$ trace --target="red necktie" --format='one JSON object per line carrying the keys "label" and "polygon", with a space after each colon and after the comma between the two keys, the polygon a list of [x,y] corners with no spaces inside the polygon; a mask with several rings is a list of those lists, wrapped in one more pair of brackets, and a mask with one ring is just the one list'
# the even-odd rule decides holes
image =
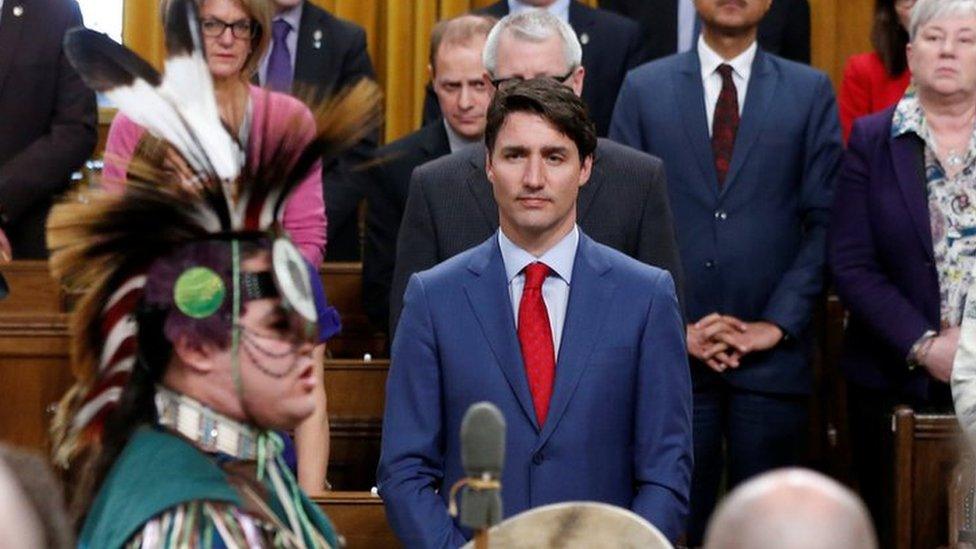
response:
{"label": "red necktie", "polygon": [[727,64],[721,64],[717,70],[722,78],[722,88],[714,112],[712,131],[712,146],[719,187],[723,186],[728,172],[733,152],[734,144],[740,119],[737,92],[732,76],[732,67]]}
{"label": "red necktie", "polygon": [[518,335],[527,378],[540,428],[545,422],[552,392],[555,364],[553,338],[547,310],[542,294],[542,286],[551,269],[543,263],[536,262],[529,265],[524,269],[525,281],[518,312]]}

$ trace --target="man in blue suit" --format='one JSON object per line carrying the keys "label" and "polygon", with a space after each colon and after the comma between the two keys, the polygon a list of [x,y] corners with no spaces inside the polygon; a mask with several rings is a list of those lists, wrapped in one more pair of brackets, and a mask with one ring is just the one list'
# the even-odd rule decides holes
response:
{"label": "man in blue suit", "polygon": [[461,462],[459,432],[463,414],[472,403],[489,400],[503,411],[508,426],[502,489],[504,512],[510,516],[540,505],[569,500],[597,500],[634,510],[675,540],[684,529],[691,472],[691,392],[682,322],[673,282],[666,271],[651,267],[590,239],[576,225],[577,194],[590,176],[597,139],[583,102],[569,88],[551,78],[536,78],[499,91],[490,105],[486,130],[486,171],[498,206],[500,230],[483,243],[411,278],[392,350],[378,479],[390,525],[407,547],[458,547],[470,535],[448,517],[446,506],[450,488],[464,473]]}
{"label": "man in blue suit", "polygon": [[723,446],[727,449],[729,485],[766,470],[795,463],[800,457],[807,432],[806,399],[811,390],[808,325],[823,288],[825,237],[833,182],[842,148],[832,85],[823,73],[769,54],[756,47],[756,29],[772,0],[695,0],[703,27],[697,46],[690,51],[652,62],[630,72],[623,84],[611,126],[611,138],[660,157],[665,164],[680,253],[685,271],[688,349],[693,359],[695,464],[688,543],[699,544],[705,525],[714,505],[725,465]]}

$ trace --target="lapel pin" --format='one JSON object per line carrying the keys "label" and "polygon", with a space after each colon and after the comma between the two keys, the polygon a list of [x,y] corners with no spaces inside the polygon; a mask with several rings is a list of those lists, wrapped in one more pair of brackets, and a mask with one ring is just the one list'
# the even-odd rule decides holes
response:
{"label": "lapel pin", "polygon": [[580,36],[580,41],[581,45],[586,45],[589,43],[590,39],[589,35],[586,33],[582,33]]}
{"label": "lapel pin", "polygon": [[15,17],[19,17],[23,15],[24,10],[22,6],[18,5],[14,6],[12,12]]}
{"label": "lapel pin", "polygon": [[313,46],[316,50],[321,48],[321,42],[323,35],[321,29],[316,29],[313,34]]}

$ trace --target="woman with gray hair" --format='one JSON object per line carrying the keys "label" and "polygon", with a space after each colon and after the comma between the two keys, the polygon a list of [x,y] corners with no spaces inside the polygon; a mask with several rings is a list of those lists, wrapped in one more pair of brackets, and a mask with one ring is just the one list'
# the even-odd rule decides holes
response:
{"label": "woman with gray hair", "polygon": [[973,138],[976,115],[976,2],[972,0],[918,0],[911,16],[906,54],[913,84],[896,106],[855,121],[838,178],[828,243],[828,260],[838,294],[850,314],[841,362],[850,389],[848,398],[853,460],[863,495],[876,520],[890,525],[890,515],[884,510],[886,467],[890,468],[888,427],[893,406],[904,403],[919,409],[951,409],[949,386],[967,297],[972,284],[976,253],[976,149]]}

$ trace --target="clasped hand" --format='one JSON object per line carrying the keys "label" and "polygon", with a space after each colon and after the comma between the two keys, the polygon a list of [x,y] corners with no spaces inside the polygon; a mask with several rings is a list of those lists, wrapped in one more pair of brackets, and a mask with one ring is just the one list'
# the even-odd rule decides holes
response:
{"label": "clasped hand", "polygon": [[687,326],[687,344],[689,354],[698,359],[717,372],[724,372],[727,368],[738,368],[742,358],[748,354],[769,349],[778,344],[783,338],[783,331],[774,324],[765,321],[753,322],[745,322],[732,316],[713,313]]}

